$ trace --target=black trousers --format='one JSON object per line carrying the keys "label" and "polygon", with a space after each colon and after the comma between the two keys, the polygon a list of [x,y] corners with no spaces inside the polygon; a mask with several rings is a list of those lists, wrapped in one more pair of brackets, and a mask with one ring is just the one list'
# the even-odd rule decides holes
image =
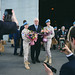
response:
{"label": "black trousers", "polygon": [[32,61],[35,61],[39,59],[40,51],[41,47],[41,43],[40,42],[38,43],[38,42],[34,44],[36,45],[31,46],[31,57]]}
{"label": "black trousers", "polygon": [[17,49],[19,48],[19,40],[21,39],[14,39],[14,55],[18,54],[17,53]]}
{"label": "black trousers", "polygon": [[23,39],[21,39],[21,44],[20,51],[20,55],[23,55]]}
{"label": "black trousers", "polygon": [[53,49],[55,50],[56,49],[56,45],[53,45]]}
{"label": "black trousers", "polygon": [[14,55],[17,54],[18,42],[18,40],[14,40]]}

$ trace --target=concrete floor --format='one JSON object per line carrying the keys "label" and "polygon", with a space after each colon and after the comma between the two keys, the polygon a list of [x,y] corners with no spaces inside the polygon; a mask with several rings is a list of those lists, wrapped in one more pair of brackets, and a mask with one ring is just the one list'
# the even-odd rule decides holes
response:
{"label": "concrete floor", "polygon": [[[24,67],[23,61],[23,57],[18,56],[14,56],[13,54],[14,50],[15,49],[11,47],[10,43],[7,43],[5,46],[5,52],[1,54],[3,55],[0,55],[0,75],[47,75],[45,72],[44,65],[43,67],[43,62],[45,59],[45,51],[41,51],[40,58],[39,58],[41,62],[41,63],[32,64],[30,57],[29,55],[29,61],[31,64],[30,65],[31,69],[30,70],[26,70]],[[62,64],[66,63],[68,61],[65,55],[64,54],[59,52],[59,50],[51,50],[52,52],[52,62],[53,60],[52,66],[56,68],[57,69],[57,73],[53,75],[59,75],[60,67],[61,69]],[[18,53],[20,50],[21,49],[18,49]]]}

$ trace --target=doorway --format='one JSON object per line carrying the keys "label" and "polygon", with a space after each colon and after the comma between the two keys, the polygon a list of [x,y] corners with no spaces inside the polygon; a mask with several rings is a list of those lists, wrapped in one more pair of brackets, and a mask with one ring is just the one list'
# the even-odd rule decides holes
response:
{"label": "doorway", "polygon": [[56,26],[59,28],[61,28],[61,26],[64,26],[69,29],[71,25],[72,26],[73,25],[73,21],[75,21],[75,12],[74,8],[75,10],[74,2],[73,1],[63,0],[57,0],[59,1],[53,0],[39,0],[39,15],[40,25],[42,26],[46,26],[45,21],[48,19],[52,20],[51,21],[51,25],[55,27]]}
{"label": "doorway", "polygon": [[51,25],[53,26],[57,26],[56,21],[56,0],[39,0],[39,15],[40,25],[42,26],[46,26],[45,23],[46,20],[49,19],[51,20]]}

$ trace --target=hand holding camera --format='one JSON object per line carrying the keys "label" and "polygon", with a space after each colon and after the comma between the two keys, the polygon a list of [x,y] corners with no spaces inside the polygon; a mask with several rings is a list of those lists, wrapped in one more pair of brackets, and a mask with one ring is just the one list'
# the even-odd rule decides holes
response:
{"label": "hand holding camera", "polygon": [[72,53],[70,49],[69,49],[67,45],[65,45],[64,49],[63,47],[64,51],[60,51],[66,54],[67,55],[71,54]]}
{"label": "hand holding camera", "polygon": [[3,21],[8,22],[16,22],[17,26],[18,25],[18,21],[17,20],[13,9],[5,9],[5,11],[3,17]]}
{"label": "hand holding camera", "polygon": [[12,17],[12,22],[16,22],[17,26],[18,24],[18,22],[16,18],[14,10],[12,10],[12,14],[13,12]]}
{"label": "hand holding camera", "polygon": [[58,71],[53,67],[51,66],[47,63],[43,63],[46,64],[49,69],[51,69],[52,72],[56,73]]}
{"label": "hand holding camera", "polygon": [[47,73],[47,75],[53,75],[53,74],[52,70],[48,67],[46,66],[48,65],[44,64],[45,70]]}
{"label": "hand holding camera", "polygon": [[45,69],[48,75],[53,75],[53,71],[55,73],[58,71],[53,67],[48,64],[49,63],[44,63]]}
{"label": "hand holding camera", "polygon": [[70,49],[69,49],[67,45],[65,45],[65,39],[64,38],[60,38],[59,41],[59,47],[61,48],[59,48],[61,52],[66,53],[64,54],[68,55],[72,53]]}

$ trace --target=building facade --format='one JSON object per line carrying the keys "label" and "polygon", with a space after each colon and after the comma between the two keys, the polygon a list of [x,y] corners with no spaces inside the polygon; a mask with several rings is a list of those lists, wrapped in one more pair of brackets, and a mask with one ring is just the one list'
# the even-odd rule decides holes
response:
{"label": "building facade", "polygon": [[[33,22],[34,18],[38,18],[39,14],[38,12],[39,4],[39,0],[0,0],[0,20],[2,20],[3,12],[4,14],[5,9],[13,9],[15,12],[15,14],[19,23],[19,25],[20,27],[23,23],[24,18],[26,20],[27,20],[30,25],[34,23]],[[7,38],[6,39],[8,38],[5,36],[3,36]]]}

